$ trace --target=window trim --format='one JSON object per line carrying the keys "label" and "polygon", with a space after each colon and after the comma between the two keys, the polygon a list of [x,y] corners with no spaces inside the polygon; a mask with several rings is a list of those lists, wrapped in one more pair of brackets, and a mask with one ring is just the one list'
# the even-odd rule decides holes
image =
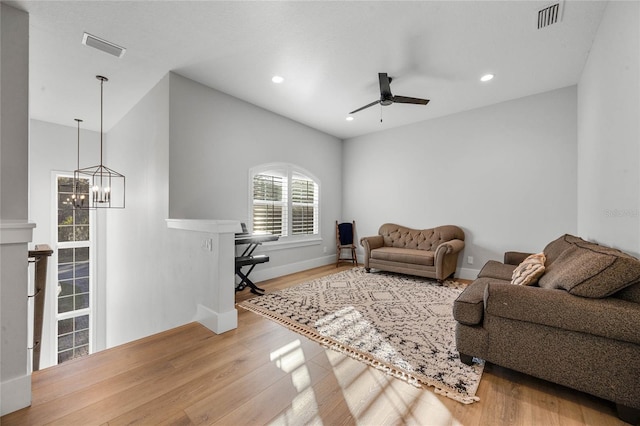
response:
{"label": "window trim", "polygon": [[[280,239],[276,241],[269,242],[265,242],[261,244],[261,251],[263,252],[280,250],[292,248],[304,247],[309,246],[318,245],[322,244],[323,240],[320,236],[311,235],[307,235],[304,239],[300,239],[284,240]],[[308,238],[313,237],[315,238]]]}
{"label": "window trim", "polygon": [[322,187],[320,179],[317,176],[305,169],[292,163],[275,162],[273,163],[266,163],[250,168],[248,172],[248,220],[247,225],[249,232],[253,232],[253,179],[255,175],[273,170],[280,170],[287,175],[287,232],[290,233],[292,226],[292,200],[291,181],[294,174],[298,174],[303,175],[312,180],[316,184],[318,189],[317,220],[316,227],[318,233],[310,234],[304,234],[281,236],[278,241],[263,243],[263,250],[266,251],[314,245],[318,245],[322,243],[321,214],[322,216],[321,207]]}
{"label": "window trim", "polygon": [[[89,314],[89,355],[97,350],[97,327],[99,323],[97,316],[98,311],[97,302],[98,281],[96,276],[97,268],[96,238],[97,234],[97,216],[95,210],[89,210],[89,236],[88,245],[83,241],[76,241],[58,242],[58,181],[59,177],[73,178],[73,172],[54,170],[51,174],[51,241],[55,241],[55,248],[50,260],[51,266],[48,270],[47,290],[45,296],[48,300],[44,302],[51,309],[45,308],[45,312],[50,312],[45,317],[45,323],[42,328],[48,331],[48,336],[43,335],[42,345],[48,344],[48,352],[47,360],[41,359],[41,369],[45,365],[51,366],[58,365],[58,321],[69,318],[73,318]],[[74,248],[89,247],[89,290],[90,298],[89,307],[63,313],[58,313],[58,249]]]}

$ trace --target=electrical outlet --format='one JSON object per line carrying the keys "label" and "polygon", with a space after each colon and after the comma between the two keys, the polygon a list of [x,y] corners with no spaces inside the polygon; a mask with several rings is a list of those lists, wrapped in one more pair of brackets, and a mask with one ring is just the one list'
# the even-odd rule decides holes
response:
{"label": "electrical outlet", "polygon": [[213,244],[212,239],[208,238],[202,241],[201,248],[205,251],[213,251]]}
{"label": "electrical outlet", "polygon": [[323,248],[323,253],[327,254],[325,253],[327,253],[327,248],[325,245]]}
{"label": "electrical outlet", "polygon": [[473,256],[468,256],[467,258],[467,262],[468,264],[472,264],[474,263],[474,259]]}

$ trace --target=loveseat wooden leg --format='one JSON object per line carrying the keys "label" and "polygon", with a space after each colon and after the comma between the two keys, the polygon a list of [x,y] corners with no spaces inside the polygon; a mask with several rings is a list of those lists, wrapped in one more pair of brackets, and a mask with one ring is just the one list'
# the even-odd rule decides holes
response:
{"label": "loveseat wooden leg", "polygon": [[622,404],[616,404],[617,413],[619,418],[624,421],[632,425],[636,425],[640,424],[640,409],[626,406]]}
{"label": "loveseat wooden leg", "polygon": [[366,272],[369,273],[371,268],[365,268]]}
{"label": "loveseat wooden leg", "polygon": [[459,353],[460,361],[465,364],[468,365],[472,365],[473,363],[473,358],[472,356],[461,353]]}

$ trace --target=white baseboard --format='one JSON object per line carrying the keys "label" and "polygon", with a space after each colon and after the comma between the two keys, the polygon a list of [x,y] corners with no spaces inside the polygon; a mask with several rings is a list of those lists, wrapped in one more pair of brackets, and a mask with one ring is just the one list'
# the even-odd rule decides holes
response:
{"label": "white baseboard", "polygon": [[31,374],[26,375],[4,381],[0,385],[0,415],[4,415],[13,412],[31,405]]}
{"label": "white baseboard", "polygon": [[474,280],[475,280],[480,270],[473,269],[467,268],[460,268],[456,270],[455,278],[456,277],[461,279]]}
{"label": "white baseboard", "polygon": [[250,276],[251,280],[256,283],[270,279],[322,266],[336,262],[336,254],[308,260],[300,262],[267,268],[257,268]]}
{"label": "white baseboard", "polygon": [[[278,277],[334,263],[336,258],[335,254],[295,263],[267,268],[256,269],[251,275],[251,280],[255,282],[259,282]],[[458,268],[454,276],[462,279],[475,280],[480,270],[467,268]],[[364,259],[364,254],[358,253],[358,259]]]}
{"label": "white baseboard", "polygon": [[229,312],[221,313],[216,312],[202,305],[198,305],[197,309],[196,320],[216,334],[220,334],[233,329],[237,328],[238,323],[237,316],[237,310],[235,309]]}

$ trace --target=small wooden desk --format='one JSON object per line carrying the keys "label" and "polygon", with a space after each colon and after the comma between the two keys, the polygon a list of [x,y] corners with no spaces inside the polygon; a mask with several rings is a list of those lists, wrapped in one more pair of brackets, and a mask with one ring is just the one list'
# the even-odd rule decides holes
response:
{"label": "small wooden desk", "polygon": [[[258,287],[250,280],[248,276],[253,270],[257,264],[265,263],[269,261],[269,256],[265,255],[253,255],[253,253],[258,246],[265,242],[274,241],[278,240],[279,236],[271,234],[236,234],[235,245],[247,245],[241,256],[235,257],[235,273],[240,277],[241,281],[236,287],[236,291],[241,291],[247,286],[251,288],[251,292],[255,294],[262,295],[265,290]],[[242,268],[249,265],[249,270],[245,273],[242,272]]]}

